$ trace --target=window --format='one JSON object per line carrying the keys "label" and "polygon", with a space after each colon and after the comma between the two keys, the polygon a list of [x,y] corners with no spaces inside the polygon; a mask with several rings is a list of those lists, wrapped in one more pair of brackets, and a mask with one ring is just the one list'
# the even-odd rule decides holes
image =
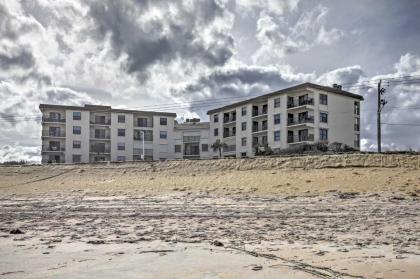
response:
{"label": "window", "polygon": [[208,144],[202,144],[202,152],[208,152]]}
{"label": "window", "polygon": [[73,112],[73,120],[81,120],[81,112]]}
{"label": "window", "polygon": [[117,145],[117,149],[121,151],[125,150],[125,143],[118,143]]}
{"label": "window", "polygon": [[117,161],[125,161],[126,159],[126,157],[124,156],[117,156]]}
{"label": "window", "polygon": [[247,141],[246,137],[242,137],[244,138],[241,138],[241,146],[246,146],[247,142]]}
{"label": "window", "polygon": [[274,131],[274,141],[280,141],[280,131]]}
{"label": "window", "polygon": [[241,115],[244,116],[247,114],[247,107],[242,107],[241,110]]}
{"label": "window", "polygon": [[219,135],[218,130],[218,128],[215,128],[214,131],[214,136],[218,136]]}
{"label": "window", "polygon": [[280,124],[280,114],[275,114],[274,117],[274,124]]}
{"label": "window", "polygon": [[214,123],[218,123],[219,119],[218,114],[216,114],[213,116],[214,122]]}
{"label": "window", "polygon": [[165,118],[161,117],[160,120],[160,125],[166,126],[167,124],[167,118]]}
{"label": "window", "polygon": [[354,141],[354,147],[356,148],[360,148],[360,136],[359,134],[355,134]]}
{"label": "window", "polygon": [[72,162],[75,163],[80,163],[81,161],[81,155],[72,155]]}
{"label": "window", "polygon": [[125,115],[118,115],[118,123],[125,123]]}
{"label": "window", "polygon": [[118,129],[118,136],[123,137],[125,137],[125,129]]}
{"label": "window", "polygon": [[150,125],[148,125],[148,119],[146,118],[137,118],[137,123],[138,127],[153,127]]}
{"label": "window", "polygon": [[280,98],[275,98],[274,101],[274,107],[276,108],[280,107]]}
{"label": "window", "polygon": [[357,116],[355,119],[354,126],[354,130],[356,131],[360,131],[360,120]]}
{"label": "window", "polygon": [[328,130],[326,129],[320,129],[320,140],[323,141],[327,141],[328,139]]}
{"label": "window", "polygon": [[328,113],[324,112],[320,112],[320,122],[324,123],[328,123]]}
{"label": "window", "polygon": [[167,139],[167,132],[165,131],[160,131],[160,139]]}
{"label": "window", "polygon": [[79,126],[73,126],[73,134],[81,134],[81,127]]}
{"label": "window", "polygon": [[181,151],[181,145],[175,145],[175,153],[180,153]]}
{"label": "window", "polygon": [[320,104],[324,105],[328,105],[328,96],[324,94],[320,94]]}
{"label": "window", "polygon": [[241,126],[243,132],[244,130],[245,132],[247,125],[247,123],[246,122],[242,122],[241,124],[242,128]]}
{"label": "window", "polygon": [[73,141],[73,148],[76,149],[80,149],[81,147],[81,141]]}
{"label": "window", "polygon": [[360,115],[360,103],[358,102],[354,102],[354,114],[356,115]]}

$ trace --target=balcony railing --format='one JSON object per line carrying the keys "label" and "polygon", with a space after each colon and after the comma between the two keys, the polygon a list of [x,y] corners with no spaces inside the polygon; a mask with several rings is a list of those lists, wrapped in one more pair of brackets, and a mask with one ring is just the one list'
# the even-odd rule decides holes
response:
{"label": "balcony railing", "polygon": [[153,123],[150,121],[146,121],[148,122],[136,122],[134,123],[134,127],[149,128],[153,128]]}
{"label": "balcony railing", "polygon": [[90,138],[97,139],[109,139],[111,138],[110,134],[100,135],[96,135],[98,134],[94,135],[92,135],[94,136]]}
{"label": "balcony railing", "polygon": [[296,143],[308,141],[314,141],[314,136],[313,134],[310,134],[306,135],[296,135],[292,137],[293,136],[288,136],[287,141],[289,143]]}
{"label": "balcony railing", "polygon": [[65,151],[65,147],[63,146],[58,147],[54,146],[42,146],[42,150],[43,152],[46,151],[57,152],[61,152]]}
{"label": "balcony railing", "polygon": [[66,120],[62,118],[58,118],[46,117],[42,117],[42,121],[45,122],[60,123],[65,123]]}
{"label": "balcony railing", "polygon": [[252,131],[253,132],[257,132],[266,131],[268,129],[268,125],[262,125],[261,127],[255,126],[253,126]]}
{"label": "balcony railing", "polygon": [[104,121],[100,121],[92,120],[91,119],[90,124],[99,125],[111,125],[111,119],[107,119]]}
{"label": "balcony railing", "polygon": [[223,135],[224,138],[236,136],[236,132],[224,132]]}
{"label": "balcony railing", "polygon": [[236,120],[236,116],[231,116],[233,117],[224,117],[223,119],[223,123],[228,123],[237,121]]}
{"label": "balcony railing", "polygon": [[223,152],[226,153],[231,152],[235,152],[236,150],[236,145],[227,145],[229,146],[225,146],[223,149]]}
{"label": "balcony railing", "polygon": [[90,152],[93,153],[110,153],[110,148],[104,147],[106,148],[95,146],[90,146]]}
{"label": "balcony railing", "polygon": [[65,131],[43,131],[42,134],[42,136],[47,137],[65,137]]}
{"label": "balcony railing", "polygon": [[252,117],[260,116],[262,115],[266,115],[268,111],[268,109],[266,108],[264,108],[260,110],[253,110],[252,113]]}
{"label": "balcony railing", "polygon": [[289,127],[291,125],[303,124],[308,123],[314,123],[314,118],[313,116],[310,116],[306,117],[301,117],[297,119],[288,119],[288,123]]}
{"label": "balcony railing", "polygon": [[314,102],[313,98],[309,98],[311,99],[301,100],[297,101],[299,102],[290,102],[290,100],[287,104],[287,108],[291,108],[305,105],[313,105],[314,103]]}

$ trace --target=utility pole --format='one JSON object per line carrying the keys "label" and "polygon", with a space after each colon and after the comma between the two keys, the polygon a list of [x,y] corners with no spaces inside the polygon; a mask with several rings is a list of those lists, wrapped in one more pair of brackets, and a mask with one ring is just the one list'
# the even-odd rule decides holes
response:
{"label": "utility pole", "polygon": [[386,89],[381,87],[382,80],[380,80],[378,84],[377,97],[377,137],[378,153],[381,153],[381,112],[384,107],[387,103],[387,101],[381,97],[385,92]]}

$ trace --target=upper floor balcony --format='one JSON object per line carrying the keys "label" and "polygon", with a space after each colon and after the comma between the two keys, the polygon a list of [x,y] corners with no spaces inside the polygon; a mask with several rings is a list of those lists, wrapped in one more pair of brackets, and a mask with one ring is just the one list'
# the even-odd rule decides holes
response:
{"label": "upper floor balcony", "polygon": [[288,121],[288,126],[298,125],[307,124],[313,124],[314,122],[314,117],[312,116],[304,116],[306,117],[289,118]]}
{"label": "upper floor balcony", "polygon": [[48,116],[43,116],[42,118],[42,122],[45,123],[58,123],[56,124],[64,123],[66,122],[65,118],[60,118]]}
{"label": "upper floor balcony", "polygon": [[309,98],[307,99],[302,99],[296,100],[292,99],[288,100],[287,107],[289,109],[295,108],[303,106],[307,106],[308,105],[313,106],[314,104],[314,100],[313,98]]}
{"label": "upper floor balcony", "polygon": [[291,144],[297,143],[312,142],[314,141],[314,134],[304,134],[302,135],[296,135],[290,136],[290,134],[287,138],[287,142]]}
{"label": "upper floor balcony", "polygon": [[43,145],[42,148],[42,152],[63,152],[65,151],[65,147],[63,146],[45,145]]}
{"label": "upper floor balcony", "polygon": [[43,131],[42,132],[42,137],[52,137],[65,138],[66,134],[64,130],[45,130]]}
{"label": "upper floor balcony", "polygon": [[145,117],[135,117],[133,125],[135,126],[133,127],[149,128],[153,128],[153,118]]}
{"label": "upper floor balcony", "polygon": [[268,112],[268,105],[266,104],[264,104],[260,106],[254,105],[252,109],[252,117],[266,116]]}

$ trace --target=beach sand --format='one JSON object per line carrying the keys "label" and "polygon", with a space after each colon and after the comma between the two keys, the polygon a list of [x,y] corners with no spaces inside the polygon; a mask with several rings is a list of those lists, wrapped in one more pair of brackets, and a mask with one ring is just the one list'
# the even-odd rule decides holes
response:
{"label": "beach sand", "polygon": [[[298,158],[276,158],[228,160],[180,161],[110,164],[0,167],[0,278],[253,278],[417,278],[420,273],[420,171],[418,163],[419,156],[397,155],[338,155]],[[13,229],[19,229],[23,234],[10,234]]]}

